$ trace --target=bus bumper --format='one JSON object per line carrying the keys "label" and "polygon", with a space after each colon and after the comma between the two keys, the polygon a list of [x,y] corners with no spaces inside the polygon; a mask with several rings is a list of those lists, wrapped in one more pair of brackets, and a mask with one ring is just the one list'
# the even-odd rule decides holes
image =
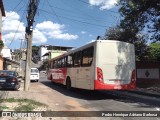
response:
{"label": "bus bumper", "polygon": [[136,89],[136,81],[132,82],[129,84],[118,85],[112,84],[105,84],[100,81],[96,80],[94,82],[94,90],[132,90]]}

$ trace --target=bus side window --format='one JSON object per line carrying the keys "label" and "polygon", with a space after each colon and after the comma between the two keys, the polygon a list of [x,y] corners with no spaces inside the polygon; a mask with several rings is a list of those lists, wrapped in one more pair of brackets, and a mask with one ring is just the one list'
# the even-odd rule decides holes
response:
{"label": "bus side window", "polygon": [[91,47],[90,47],[86,49],[85,48],[82,52],[82,66],[84,67],[91,66],[93,60],[93,56],[94,48],[93,46]]}
{"label": "bus side window", "polygon": [[62,67],[66,67],[66,57],[65,57],[63,58],[62,59]]}
{"label": "bus side window", "polygon": [[54,61],[52,61],[51,63],[51,67],[53,70],[54,66]]}
{"label": "bus side window", "polygon": [[73,55],[68,55],[67,58],[67,67],[72,67],[73,65]]}
{"label": "bus side window", "polygon": [[81,51],[74,54],[74,67],[79,67],[81,64]]}
{"label": "bus side window", "polygon": [[59,67],[60,69],[62,64],[60,63],[62,63],[60,58],[58,61],[58,69]]}
{"label": "bus side window", "polygon": [[54,64],[54,68],[57,68],[57,60],[55,60]]}

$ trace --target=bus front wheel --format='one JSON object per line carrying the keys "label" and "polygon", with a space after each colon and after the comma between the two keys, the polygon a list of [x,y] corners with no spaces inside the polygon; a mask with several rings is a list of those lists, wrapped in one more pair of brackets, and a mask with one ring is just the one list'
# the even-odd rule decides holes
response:
{"label": "bus front wheel", "polygon": [[66,86],[67,90],[71,90],[71,81],[69,77],[67,77],[66,82]]}

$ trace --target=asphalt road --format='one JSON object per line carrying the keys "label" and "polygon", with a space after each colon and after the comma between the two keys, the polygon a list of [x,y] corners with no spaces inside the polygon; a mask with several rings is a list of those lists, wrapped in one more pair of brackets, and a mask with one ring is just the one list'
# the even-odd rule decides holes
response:
{"label": "asphalt road", "polygon": [[[124,91],[93,91],[78,89],[74,89],[71,91],[66,90],[65,86],[57,84],[54,84],[50,81],[46,79],[46,75],[44,73],[40,73],[40,81],[38,82],[31,82],[30,87],[30,93],[29,95],[27,91],[24,95],[24,93],[19,91],[15,92],[13,91],[9,92],[9,96],[11,97],[15,97],[15,95],[20,95],[24,97],[25,96],[28,98],[33,98],[41,102],[43,102],[49,105],[51,111],[87,111],[89,112],[77,112],[80,117],[72,118],[74,117],[68,118],[64,117],[63,120],[83,120],[87,119],[98,120],[136,120],[160,120],[160,117],[113,117],[109,116],[105,117],[100,117],[101,114],[105,112],[105,113],[109,113],[112,111],[128,111],[128,114],[133,113],[139,111],[143,112],[145,111],[154,112],[152,111],[158,112],[159,115],[160,113],[160,98],[153,97],[141,95],[139,94],[131,93]],[[84,117],[85,115],[88,116],[88,115],[93,116],[88,118]],[[2,92],[4,93],[6,91],[0,91],[0,97]],[[60,113],[62,114],[60,115],[66,115],[66,112],[64,112],[65,114]],[[6,94],[3,94],[3,97],[5,97]],[[97,112],[91,112],[93,111],[99,111]],[[73,113],[76,114],[77,116],[77,113]],[[90,112],[92,113],[87,113]]]}
{"label": "asphalt road", "polygon": [[[56,103],[56,110],[63,111],[131,111],[129,112],[138,111],[155,111],[160,113],[160,99],[147,96],[140,95],[123,91],[119,92],[120,91],[93,91],[78,89],[74,89],[71,91],[66,90],[65,86],[53,83],[50,81],[46,79],[46,75],[45,74],[41,74],[40,80],[38,84],[42,84],[52,91],[49,92],[44,94],[48,94],[49,98],[54,100],[52,101]],[[107,117],[107,119],[130,120],[134,120],[136,118],[135,117],[118,117],[119,118],[111,117]],[[139,120],[160,120],[160,117],[136,117]],[[104,119],[106,118],[102,118],[100,119]]]}

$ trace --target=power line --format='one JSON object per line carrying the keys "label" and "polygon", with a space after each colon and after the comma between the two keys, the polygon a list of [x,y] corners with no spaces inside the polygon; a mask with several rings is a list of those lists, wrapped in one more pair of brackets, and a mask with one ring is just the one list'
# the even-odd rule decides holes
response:
{"label": "power line", "polygon": [[16,31],[15,32],[15,33],[9,45],[10,47],[13,42],[13,40],[14,40],[19,28],[24,16],[24,12],[25,13],[24,11],[21,19],[19,22],[19,24]]}
{"label": "power line", "polygon": [[24,0],[20,0],[20,1],[13,9],[11,13],[7,16],[5,18],[2,22],[4,22],[13,12],[17,7],[18,9],[18,7],[22,2]]}
{"label": "power line", "polygon": [[[104,20],[100,20],[96,18],[91,15],[86,13],[86,10],[85,12],[80,9],[79,9],[76,7],[67,3],[66,1],[63,1],[65,4],[69,4],[67,5],[71,7],[71,8],[75,8],[77,10],[81,13],[84,14],[92,19],[94,19],[96,21],[106,21]],[[62,1],[62,0],[61,0],[61,1]]]}
{"label": "power line", "polygon": [[54,10],[50,4],[48,0],[47,1],[47,2],[49,6],[54,13],[57,18],[61,24],[62,24],[62,23],[59,17]]}
{"label": "power line", "polygon": [[[106,27],[104,28],[109,27],[111,27],[106,25],[101,25],[87,22],[78,20],[76,19],[74,19],[62,16],[57,16],[59,17],[73,21],[74,21],[86,24],[100,27]],[[52,15],[51,13],[45,10],[39,9],[40,10],[49,14]]]}
{"label": "power line", "polygon": [[[89,20],[94,20],[98,22],[105,22],[103,23],[108,22],[107,20],[99,19],[95,18],[92,16],[88,14],[85,13],[87,12],[83,12],[85,14],[89,17],[90,17]],[[53,6],[51,6],[57,9],[62,10],[63,12],[72,13],[76,11],[73,11],[61,8]],[[72,16],[72,15],[70,16],[78,18],[77,16]],[[78,8],[77,10],[79,10],[82,14],[82,10],[81,12]],[[82,18],[85,19],[87,18]],[[73,7],[72,6],[72,8],[73,8]],[[79,16],[79,18],[80,18],[80,17]]]}

